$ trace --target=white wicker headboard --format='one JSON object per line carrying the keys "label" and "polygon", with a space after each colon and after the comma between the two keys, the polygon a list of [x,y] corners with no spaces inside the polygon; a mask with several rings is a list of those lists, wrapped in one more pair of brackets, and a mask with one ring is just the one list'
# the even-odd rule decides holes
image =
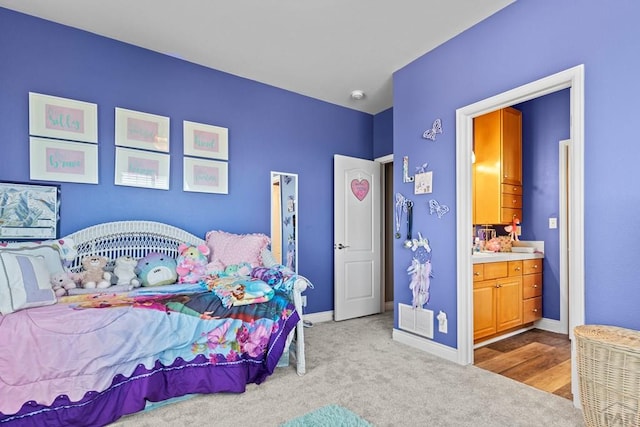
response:
{"label": "white wicker headboard", "polygon": [[143,257],[150,252],[158,252],[166,254],[174,258],[178,257],[177,247],[181,242],[194,245],[205,244],[203,240],[183,230],[173,226],[157,222],[133,220],[134,221],[118,221],[99,224],[80,230],[65,237],[72,239],[78,252],[76,257],[68,267],[70,271],[76,273],[82,270],[81,262],[82,258],[88,255],[96,255],[103,256],[109,259],[108,269],[112,268],[115,259],[121,256],[130,256],[138,259]]}

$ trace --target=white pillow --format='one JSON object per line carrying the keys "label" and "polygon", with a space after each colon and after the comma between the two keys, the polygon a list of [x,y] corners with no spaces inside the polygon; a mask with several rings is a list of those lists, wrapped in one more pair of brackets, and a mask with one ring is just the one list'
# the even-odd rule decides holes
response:
{"label": "white pillow", "polygon": [[25,255],[21,253],[14,253],[6,251],[0,251],[0,314],[5,315],[21,309],[47,305],[56,303],[56,297],[50,284],[50,273],[43,257]]}
{"label": "white pillow", "polygon": [[35,256],[43,258],[50,274],[56,273],[64,271],[60,252],[56,242],[50,241],[46,241],[44,242],[22,242],[0,243],[0,253],[7,252],[26,255],[29,256]]}

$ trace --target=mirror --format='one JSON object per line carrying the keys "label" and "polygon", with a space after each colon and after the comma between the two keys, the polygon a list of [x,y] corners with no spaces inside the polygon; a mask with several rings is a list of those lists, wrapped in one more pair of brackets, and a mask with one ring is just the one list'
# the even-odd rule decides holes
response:
{"label": "mirror", "polygon": [[293,173],[280,172],[272,171],[270,176],[271,194],[271,250],[276,261],[288,267],[297,273],[298,271],[298,259],[297,255],[298,247],[298,219],[297,215],[298,205],[298,175]]}

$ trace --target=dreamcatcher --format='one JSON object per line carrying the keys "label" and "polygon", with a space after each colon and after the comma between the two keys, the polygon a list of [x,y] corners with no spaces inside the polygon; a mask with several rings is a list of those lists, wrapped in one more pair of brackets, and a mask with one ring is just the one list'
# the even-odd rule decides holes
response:
{"label": "dreamcatcher", "polygon": [[414,253],[411,266],[406,270],[411,277],[410,288],[413,295],[412,306],[415,308],[421,308],[429,301],[430,297],[429,289],[430,287],[430,279],[433,275],[431,261],[431,249],[429,245],[428,239],[422,237],[421,233],[418,231],[418,238],[411,241],[411,249]]}

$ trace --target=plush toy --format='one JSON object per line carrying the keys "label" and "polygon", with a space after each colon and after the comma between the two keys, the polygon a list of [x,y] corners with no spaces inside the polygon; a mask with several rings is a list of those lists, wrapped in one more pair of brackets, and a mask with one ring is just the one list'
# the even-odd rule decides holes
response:
{"label": "plush toy", "polygon": [[176,267],[176,261],[168,255],[156,252],[151,252],[138,261],[135,271],[137,274],[142,286],[155,286],[172,284],[176,283],[177,278]]}
{"label": "plush toy", "polygon": [[54,292],[57,297],[61,297],[67,294],[67,291],[70,289],[76,288],[76,284],[73,279],[70,273],[62,272],[57,272],[50,275],[50,281],[52,288]]}
{"label": "plush toy", "polygon": [[176,271],[178,275],[178,279],[179,283],[197,283],[205,276],[207,267],[208,259],[207,257],[210,252],[209,248],[203,244],[196,246],[183,244],[179,244],[178,249],[179,255],[177,259],[177,264]]}
{"label": "plush toy", "polygon": [[250,264],[246,262],[241,262],[243,263],[228,265],[224,270],[225,275],[230,276],[250,276],[252,269]]}
{"label": "plush toy", "polygon": [[104,269],[107,263],[107,259],[106,257],[91,255],[93,256],[85,256],[82,261],[83,270],[79,275],[81,284],[83,288],[90,289],[97,288],[101,289],[111,286],[110,279],[111,281],[111,273],[105,271]]}
{"label": "plush toy", "polygon": [[135,270],[139,261],[130,256],[121,256],[116,259],[115,263],[114,274],[117,278],[116,285],[131,285],[134,287],[140,287],[140,281],[137,276]]}

